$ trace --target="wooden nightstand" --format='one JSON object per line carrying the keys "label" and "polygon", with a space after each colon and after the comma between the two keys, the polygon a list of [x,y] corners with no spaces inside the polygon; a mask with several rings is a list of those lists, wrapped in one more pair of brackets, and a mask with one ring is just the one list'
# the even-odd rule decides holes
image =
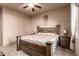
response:
{"label": "wooden nightstand", "polygon": [[31,33],[31,35],[37,34],[35,33]]}
{"label": "wooden nightstand", "polygon": [[59,46],[64,48],[68,48],[69,50],[70,46],[70,37],[68,36],[60,36],[59,41]]}

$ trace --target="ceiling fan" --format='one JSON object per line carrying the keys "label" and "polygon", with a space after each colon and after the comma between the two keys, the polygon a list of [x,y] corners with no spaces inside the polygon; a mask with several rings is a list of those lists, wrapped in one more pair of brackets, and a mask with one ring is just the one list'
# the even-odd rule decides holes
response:
{"label": "ceiling fan", "polygon": [[35,11],[35,7],[41,9],[42,7],[36,4],[31,3],[22,7],[24,9],[28,7],[32,8],[33,13]]}

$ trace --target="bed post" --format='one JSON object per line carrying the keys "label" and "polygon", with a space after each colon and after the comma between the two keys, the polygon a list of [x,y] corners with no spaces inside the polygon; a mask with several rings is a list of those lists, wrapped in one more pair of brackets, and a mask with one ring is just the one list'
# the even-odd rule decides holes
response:
{"label": "bed post", "polygon": [[21,36],[16,36],[16,37],[17,42],[16,40],[17,47],[17,51],[20,50],[20,46]]}
{"label": "bed post", "polygon": [[60,25],[56,25],[57,33],[59,36],[60,34]]}
{"label": "bed post", "polygon": [[49,41],[50,42],[46,42],[46,56],[50,56],[54,54],[53,53],[52,50],[53,52],[52,47],[53,42]]}
{"label": "bed post", "polygon": [[40,28],[41,27],[37,26],[37,33],[40,32]]}

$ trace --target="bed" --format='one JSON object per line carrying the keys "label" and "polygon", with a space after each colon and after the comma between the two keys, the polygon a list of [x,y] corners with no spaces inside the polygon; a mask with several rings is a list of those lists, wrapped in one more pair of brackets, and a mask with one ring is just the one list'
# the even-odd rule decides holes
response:
{"label": "bed", "polygon": [[52,28],[48,28],[44,27],[40,28],[42,27],[37,26],[37,33],[33,35],[20,36],[16,36],[17,42],[17,51],[21,50],[28,54],[32,56],[52,56],[55,51],[56,45],[59,38],[60,30],[60,25],[56,25],[56,27]]}

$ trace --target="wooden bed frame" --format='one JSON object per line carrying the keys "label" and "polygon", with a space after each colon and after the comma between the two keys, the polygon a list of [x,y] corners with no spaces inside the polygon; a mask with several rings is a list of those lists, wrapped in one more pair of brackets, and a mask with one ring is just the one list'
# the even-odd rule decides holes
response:
{"label": "wooden bed frame", "polygon": [[[21,50],[32,56],[50,56],[54,54],[50,52],[53,51],[51,49],[53,48],[51,47],[53,44],[53,42],[46,42],[46,46],[41,46],[37,44],[32,43],[21,40],[21,36],[16,36],[17,42],[17,51]],[[56,27],[54,28],[39,28],[41,27],[37,26],[37,32],[43,32],[47,33],[50,32],[58,34],[60,34],[60,25],[56,25]]]}

